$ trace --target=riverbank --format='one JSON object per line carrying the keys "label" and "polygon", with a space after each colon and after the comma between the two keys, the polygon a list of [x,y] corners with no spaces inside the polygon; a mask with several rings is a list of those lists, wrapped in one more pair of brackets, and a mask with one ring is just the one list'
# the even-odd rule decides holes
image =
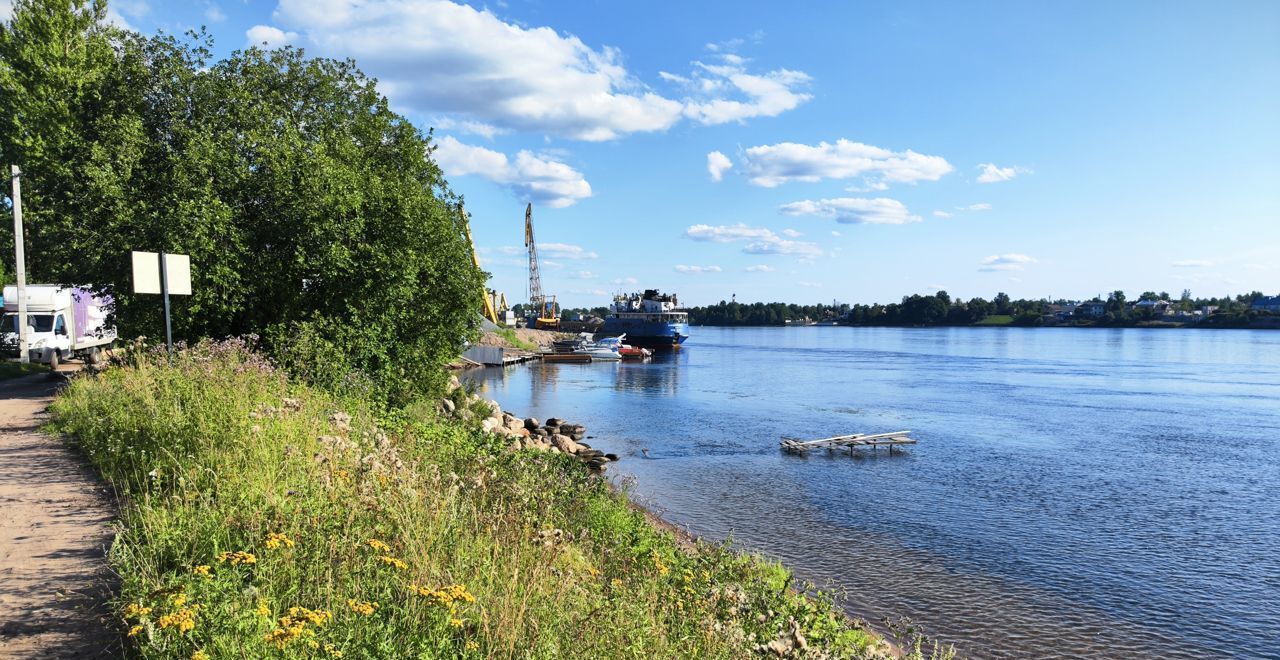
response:
{"label": "riverbank", "polygon": [[719,545],[684,541],[655,526],[577,458],[559,452],[511,449],[511,442],[475,425],[439,416],[437,405],[388,412],[364,400],[336,397],[298,385],[237,342],[200,345],[169,362],[135,354],[127,365],[75,380],[52,407],[55,429],[71,435],[122,497],[121,529],[110,560],[121,581],[115,607],[119,629],[131,652],[142,657],[250,655],[256,657],[665,657],[741,658],[761,653],[789,656],[884,657],[890,651],[874,634],[850,624],[825,595],[792,592],[790,573],[778,564]]}

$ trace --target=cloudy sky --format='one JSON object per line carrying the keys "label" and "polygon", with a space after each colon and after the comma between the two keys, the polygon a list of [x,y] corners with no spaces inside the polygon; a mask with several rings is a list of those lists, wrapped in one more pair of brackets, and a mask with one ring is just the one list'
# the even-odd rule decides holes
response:
{"label": "cloudy sky", "polygon": [[128,0],[113,4],[113,20],[146,32],[208,26],[222,55],[250,43],[293,44],[315,55],[355,58],[400,111],[436,134],[436,158],[468,201],[482,260],[512,301],[524,297],[523,208],[532,200],[547,289],[569,305],[603,305],[611,292],[645,286],[677,291],[688,304],[724,299],[871,302],[944,288],[953,295],[1087,297],[1114,288],[1219,294],[1257,289],[1280,294],[1280,3],[1268,1],[992,3],[538,2],[499,0],[490,5],[421,0],[319,0],[171,2]]}

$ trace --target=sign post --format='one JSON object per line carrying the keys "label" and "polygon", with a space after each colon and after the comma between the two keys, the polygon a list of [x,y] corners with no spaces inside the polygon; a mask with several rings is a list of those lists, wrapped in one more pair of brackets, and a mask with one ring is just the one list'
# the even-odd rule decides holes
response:
{"label": "sign post", "polygon": [[170,295],[191,295],[190,260],[188,255],[135,251],[131,253],[133,271],[134,293],[161,294],[163,298],[164,322],[167,349],[171,352],[173,347],[172,337]]}
{"label": "sign post", "polygon": [[19,361],[24,364],[29,363],[29,334],[27,320],[27,307],[24,240],[21,199],[20,168],[16,165],[11,165],[11,172],[15,251],[16,287],[18,299],[18,326],[17,330],[19,341]]}

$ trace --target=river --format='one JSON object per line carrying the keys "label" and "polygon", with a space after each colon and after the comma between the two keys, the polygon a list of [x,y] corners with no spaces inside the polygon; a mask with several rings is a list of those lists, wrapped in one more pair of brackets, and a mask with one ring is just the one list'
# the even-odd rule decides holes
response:
{"label": "river", "polygon": [[[1280,658],[1280,332],[1236,330],[949,328],[694,328],[686,348],[643,363],[543,364],[473,371],[469,376],[506,409],[541,418],[557,416],[588,425],[594,447],[623,457],[609,472],[628,481],[636,497],[693,533],[781,558],[802,577],[839,592],[848,612],[871,621],[907,616],[966,657]],[[779,439],[910,430],[920,443],[901,451],[795,457],[778,451]]]}

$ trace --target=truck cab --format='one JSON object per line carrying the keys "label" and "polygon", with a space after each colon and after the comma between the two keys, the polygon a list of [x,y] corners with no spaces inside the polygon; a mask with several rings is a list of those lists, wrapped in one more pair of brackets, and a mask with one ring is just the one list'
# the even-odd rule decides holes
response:
{"label": "truck cab", "polygon": [[[89,289],[80,287],[69,288],[52,285],[32,285],[25,287],[27,296],[28,356],[30,361],[56,366],[61,361],[73,358],[83,358],[90,362],[97,362],[103,350],[110,347],[116,338],[116,328],[106,323],[111,303],[110,298],[97,295]],[[17,287],[8,285],[4,290],[4,316],[0,324],[0,351],[6,359],[19,357],[19,328]]]}

